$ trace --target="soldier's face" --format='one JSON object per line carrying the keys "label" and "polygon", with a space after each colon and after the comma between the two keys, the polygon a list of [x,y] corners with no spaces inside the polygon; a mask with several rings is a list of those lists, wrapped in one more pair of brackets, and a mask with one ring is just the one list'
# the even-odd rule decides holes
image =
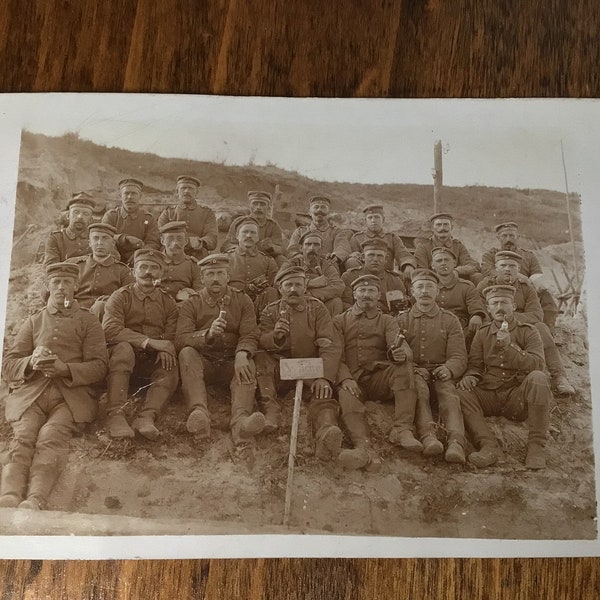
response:
{"label": "soldier's face", "polygon": [[313,237],[307,237],[303,242],[302,248],[304,257],[307,259],[311,259],[313,260],[319,257],[321,253],[321,249],[322,245],[320,239]]}
{"label": "soldier's face", "polygon": [[120,190],[120,194],[123,208],[128,212],[134,212],[138,209],[141,198],[141,192],[137,186],[125,184]]}
{"label": "soldier's face", "polygon": [[434,219],[432,226],[434,234],[440,239],[446,239],[450,236],[452,229],[452,222],[448,219]]}
{"label": "soldier's face", "polygon": [[258,226],[251,224],[243,224],[238,230],[237,235],[237,239],[240,247],[245,248],[254,248],[258,243],[259,239],[259,235]]}
{"label": "soldier's face", "polygon": [[57,276],[55,277],[51,277],[47,282],[47,286],[50,299],[53,304],[58,306],[63,305],[65,301],[70,302],[73,298],[78,287],[77,280],[72,277]]}
{"label": "soldier's face", "polygon": [[519,271],[519,265],[516,261],[505,259],[496,261],[495,266],[498,280],[504,283],[510,283],[514,282],[517,278]]}
{"label": "soldier's face", "polygon": [[92,250],[93,257],[104,258],[110,255],[113,251],[115,247],[114,238],[109,234],[98,231],[92,231],[89,236],[89,244]]}
{"label": "soldier's face", "polygon": [[509,320],[513,317],[516,306],[511,298],[504,296],[492,296],[487,299],[487,310],[491,317],[495,321]]}
{"label": "soldier's face", "polygon": [[299,304],[306,291],[306,279],[300,275],[299,276],[289,277],[279,284],[279,288],[282,298],[289,304],[293,306]]}
{"label": "soldier's face", "polygon": [[450,273],[454,270],[455,266],[455,260],[450,256],[446,254],[438,254],[432,258],[432,262],[431,266],[433,271],[441,275],[446,275]]}
{"label": "soldier's face", "polygon": [[229,280],[229,272],[227,268],[223,267],[216,267],[212,268],[204,268],[202,271],[202,280],[208,292],[213,295],[219,295],[225,291]]}
{"label": "soldier's face", "polygon": [[267,203],[261,200],[253,200],[250,204],[250,210],[252,215],[256,215],[258,217],[262,217],[266,216],[268,207]]}
{"label": "soldier's face", "polygon": [[513,251],[517,249],[517,245],[518,235],[517,231],[512,229],[506,229],[508,230],[503,230],[496,235],[500,243],[503,250],[509,250]]}
{"label": "soldier's face", "polygon": [[382,230],[384,221],[384,215],[376,213],[372,213],[367,215],[366,216],[366,224],[369,231],[376,233],[380,232]]}
{"label": "soldier's face", "polygon": [[135,263],[133,273],[137,283],[144,287],[150,287],[154,286],[156,281],[160,280],[162,273],[162,267],[157,263],[153,261],[142,260]]}
{"label": "soldier's face", "polygon": [[384,268],[386,260],[386,252],[382,250],[364,250],[364,261],[365,267],[369,270],[378,271]]}
{"label": "soldier's face", "polygon": [[179,200],[185,202],[191,202],[195,200],[197,193],[198,188],[191,183],[184,183],[177,184],[177,195]]}
{"label": "soldier's face", "polygon": [[438,295],[439,290],[437,284],[430,280],[418,280],[412,283],[411,289],[413,296],[415,299],[416,304],[419,308],[427,310],[433,306]]}
{"label": "soldier's face", "polygon": [[70,228],[79,231],[83,231],[87,228],[90,223],[92,219],[92,210],[88,208],[78,207],[71,207],[69,210],[69,224]]}
{"label": "soldier's face", "polygon": [[161,242],[168,256],[177,256],[183,253],[186,243],[187,236],[185,232],[165,233],[161,235]]}
{"label": "soldier's face", "polygon": [[380,294],[380,291],[378,287],[374,285],[360,285],[353,290],[353,295],[359,308],[365,310],[371,309],[377,306]]}
{"label": "soldier's face", "polygon": [[325,202],[315,201],[310,206],[309,212],[313,218],[318,219],[324,219],[329,214],[330,208],[329,203]]}

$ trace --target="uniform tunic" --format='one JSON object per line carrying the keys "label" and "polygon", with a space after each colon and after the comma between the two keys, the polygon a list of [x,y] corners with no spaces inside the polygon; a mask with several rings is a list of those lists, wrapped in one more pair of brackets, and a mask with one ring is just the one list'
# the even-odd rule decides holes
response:
{"label": "uniform tunic", "polygon": [[142,240],[145,248],[160,250],[160,235],[155,217],[149,212],[145,212],[141,209],[134,215],[129,214],[123,207],[118,207],[107,211],[102,218],[102,222],[109,224],[116,228],[117,232],[115,239],[117,247],[123,261],[128,263],[136,248],[133,247],[125,241],[125,236],[133,236]]}
{"label": "uniform tunic", "polygon": [[[541,323],[543,320],[543,312],[536,292],[532,285],[526,281],[518,280],[511,284],[516,289],[514,301],[520,322],[525,323]],[[484,279],[478,284],[477,288],[480,292],[488,286],[504,284],[494,276],[491,276]]]}
{"label": "uniform tunic", "polygon": [[487,314],[481,295],[472,282],[459,278],[457,274],[453,273],[452,279],[447,283],[439,283],[439,292],[436,302],[442,308],[448,310],[454,314],[459,320],[464,330],[467,327],[472,316],[478,315],[485,319]]}
{"label": "uniform tunic", "polygon": [[[259,224],[259,238],[258,249],[264,252],[270,256],[280,256],[285,255],[286,247],[284,234],[279,224],[271,218],[267,218],[264,224]],[[238,241],[236,235],[238,223],[249,216],[243,215],[233,220],[231,225],[228,231],[227,236],[221,247],[221,252],[226,252],[238,246]]]}
{"label": "uniform tunic", "polygon": [[270,287],[273,285],[273,281],[278,269],[277,265],[274,259],[264,253],[257,250],[244,250],[237,246],[228,250],[227,253],[230,259],[229,271],[230,275],[230,285],[244,291],[249,283],[258,278],[266,277],[266,281]]}
{"label": "uniform tunic", "polygon": [[340,229],[336,226],[328,224],[320,228],[312,222],[307,225],[303,225],[297,228],[292,235],[288,247],[288,251],[293,250],[300,247],[300,238],[308,231],[318,231],[322,238],[322,253],[326,255],[334,253],[343,263],[349,257],[351,250],[349,240],[349,231]]}
{"label": "uniform tunic", "polygon": [[[536,256],[532,251],[519,248],[513,251],[523,257],[519,271],[527,277],[530,277],[535,274],[543,274],[539,261]],[[501,250],[494,247],[482,254],[481,271],[485,277],[495,275],[495,254]]]}
{"label": "uniform tunic", "polygon": [[375,275],[381,279],[380,290],[379,308],[386,313],[390,312],[386,296],[387,292],[392,291],[400,291],[406,298],[406,289],[403,281],[403,277],[397,273],[386,269],[381,273],[370,272],[364,266],[350,269],[340,276],[346,287],[342,295],[342,299],[345,308],[353,305],[354,301],[351,283],[356,279],[361,276],[369,274]]}
{"label": "uniform tunic", "polygon": [[[6,399],[6,419],[10,422],[19,420],[27,408],[43,395],[51,392],[53,387],[63,397],[71,412],[75,422],[91,422],[96,415],[97,402],[89,386],[104,379],[108,363],[105,337],[97,317],[74,301],[69,309],[57,309],[50,305],[28,318],[19,331],[10,350],[4,355],[3,376],[13,390]],[[66,364],[70,372],[70,377],[46,378],[41,371],[34,370],[25,372],[35,346],[45,345]]]}
{"label": "uniform tunic", "polygon": [[157,220],[159,228],[169,222],[176,221],[186,221],[188,229],[186,233],[190,236],[197,236],[209,252],[215,249],[217,244],[218,232],[216,218],[215,214],[211,208],[194,203],[191,207],[184,203],[180,203],[175,206],[164,209]]}
{"label": "uniform tunic", "polygon": [[434,235],[429,238],[418,243],[415,250],[415,258],[419,268],[423,268],[430,269],[432,260],[432,249],[436,247],[447,247],[457,256],[456,269],[460,277],[468,277],[479,270],[479,265],[471,256],[466,248],[460,240],[454,238],[450,238],[445,243],[440,240]]}
{"label": "uniform tunic", "polygon": [[69,258],[86,255],[91,252],[89,245],[87,227],[80,235],[68,228],[59,231],[51,232],[46,242],[44,258],[43,262],[44,266],[64,261]]}
{"label": "uniform tunic", "polygon": [[201,280],[201,271],[195,259],[185,254],[182,259],[177,262],[167,256],[161,279],[161,287],[174,299],[178,292],[184,288],[189,288],[198,291],[203,287]]}
{"label": "uniform tunic", "polygon": [[416,260],[411,253],[407,250],[402,241],[397,235],[391,232],[384,232],[374,233],[368,230],[364,230],[356,233],[350,238],[350,243],[351,251],[359,253],[362,252],[361,246],[363,242],[377,238],[381,239],[385,242],[388,249],[388,255],[385,269],[394,270],[394,260],[400,270],[409,265],[415,267],[417,266]]}
{"label": "uniform tunic", "polygon": [[345,288],[345,284],[340,277],[338,270],[331,260],[321,258],[317,264],[313,266],[308,265],[304,260],[303,256],[299,256],[282,263],[281,271],[291,266],[302,266],[306,272],[308,286],[307,293],[313,297],[323,302],[336,298],[341,298]]}

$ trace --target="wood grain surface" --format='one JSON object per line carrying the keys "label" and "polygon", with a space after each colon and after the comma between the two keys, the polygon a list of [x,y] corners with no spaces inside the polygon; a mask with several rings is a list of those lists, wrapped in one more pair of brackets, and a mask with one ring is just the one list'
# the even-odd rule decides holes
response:
{"label": "wood grain surface", "polygon": [[[595,0],[300,0],[261,1],[257,0],[103,0],[2,0],[0,7],[0,92],[87,91],[313,96],[414,97],[575,96],[596,97],[600,96],[600,4]],[[134,561],[0,561],[0,598],[154,599],[195,598],[301,599],[402,598],[560,598],[595,599],[600,597],[599,563],[597,559],[568,559],[262,560]]]}

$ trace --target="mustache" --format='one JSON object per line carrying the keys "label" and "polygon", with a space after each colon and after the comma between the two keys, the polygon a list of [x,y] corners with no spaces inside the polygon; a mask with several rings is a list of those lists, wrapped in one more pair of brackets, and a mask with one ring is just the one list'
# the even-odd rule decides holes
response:
{"label": "mustache", "polygon": [[300,297],[300,294],[296,292],[290,292],[288,295],[288,297]]}

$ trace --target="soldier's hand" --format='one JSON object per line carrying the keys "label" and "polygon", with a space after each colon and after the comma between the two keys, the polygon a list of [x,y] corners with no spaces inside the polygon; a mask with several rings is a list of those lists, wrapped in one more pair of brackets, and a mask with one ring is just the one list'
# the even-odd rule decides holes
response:
{"label": "soldier's hand", "polygon": [[509,331],[503,331],[499,330],[496,334],[496,346],[501,349],[506,349],[510,345],[511,341],[511,335]]}
{"label": "soldier's hand", "polygon": [[433,370],[433,374],[437,380],[448,381],[452,379],[452,374],[449,368],[444,365],[440,365]]}
{"label": "soldier's hand", "polygon": [[49,378],[56,377],[70,377],[70,371],[66,364],[61,360],[57,356],[52,363],[39,365],[39,369],[44,375],[44,376]]}
{"label": "soldier's hand", "polygon": [[358,398],[361,394],[360,388],[358,384],[355,380],[351,378],[347,378],[340,383],[340,388],[348,392],[354,396]]}
{"label": "soldier's hand", "polygon": [[176,351],[172,341],[167,340],[153,339],[149,339],[149,340],[145,348],[159,352],[165,352],[170,354],[174,357],[176,357]]}
{"label": "soldier's hand", "polygon": [[275,323],[273,331],[274,338],[277,343],[282,343],[290,332],[290,324],[287,318],[282,317]]}
{"label": "soldier's hand", "polygon": [[467,330],[469,334],[473,335],[482,324],[483,321],[481,316],[479,315],[474,315],[470,318]]}
{"label": "soldier's hand", "polygon": [[430,378],[430,376],[429,372],[426,368],[418,367],[415,366],[414,369],[415,374],[422,378],[425,382],[429,382]]}
{"label": "soldier's hand", "polygon": [[271,241],[267,239],[262,239],[257,245],[258,249],[268,254],[273,254],[274,250],[274,247]]}
{"label": "soldier's hand", "polygon": [[177,292],[175,299],[178,301],[184,301],[190,298],[190,297],[198,294],[198,292],[191,288],[186,287],[181,289]]}
{"label": "soldier's hand", "polygon": [[36,346],[32,353],[28,366],[32,369],[37,370],[41,370],[39,363],[39,360],[52,356],[54,356],[52,351],[46,346],[40,345],[41,346]]}
{"label": "soldier's hand", "polygon": [[332,389],[328,381],[324,378],[320,378],[314,380],[311,386],[311,391],[317,399],[326,399],[331,398],[333,394]]}
{"label": "soldier's hand", "polygon": [[396,346],[391,349],[391,354],[393,361],[399,364],[403,364],[407,359],[406,353],[402,346]]}
{"label": "soldier's hand", "polygon": [[478,380],[475,376],[469,375],[464,375],[457,385],[458,389],[465,391],[471,391],[477,386]]}
{"label": "soldier's hand", "polygon": [[413,265],[407,264],[404,268],[402,272],[406,278],[410,278],[411,275],[415,268]]}
{"label": "soldier's hand", "polygon": [[177,362],[175,355],[165,351],[159,351],[157,357],[157,362],[160,361],[162,367],[166,370],[170,370],[176,368]]}
{"label": "soldier's hand", "polygon": [[227,322],[225,318],[218,316],[212,323],[206,336],[211,340],[222,335],[224,333]]}
{"label": "soldier's hand", "polygon": [[143,240],[135,236],[127,235],[125,237],[125,242],[130,246],[136,249],[142,248],[143,244]]}
{"label": "soldier's hand", "polygon": [[235,357],[234,366],[235,375],[236,375],[241,384],[250,384],[254,382],[254,377],[251,368],[250,363],[247,352],[241,351],[236,353]]}
{"label": "soldier's hand", "polygon": [[326,277],[323,275],[321,275],[317,277],[312,279],[307,282],[307,287],[308,289],[317,288],[322,288],[327,286],[328,285],[328,281]]}

